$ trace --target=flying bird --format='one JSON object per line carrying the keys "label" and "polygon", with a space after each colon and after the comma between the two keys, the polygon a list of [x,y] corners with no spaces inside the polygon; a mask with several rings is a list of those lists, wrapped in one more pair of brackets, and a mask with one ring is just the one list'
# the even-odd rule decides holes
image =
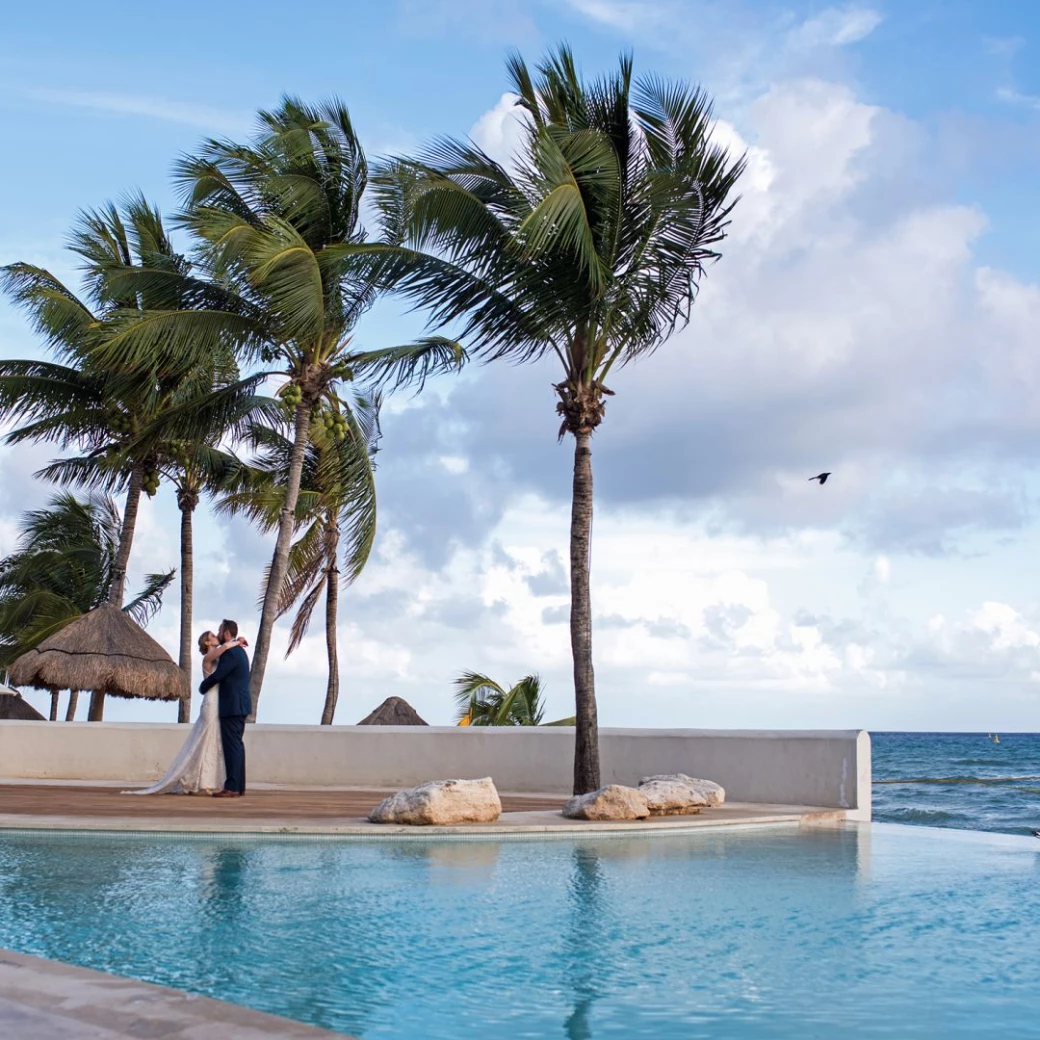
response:
{"label": "flying bird", "polygon": [[821,486],[825,483],[831,474],[830,472],[824,472],[809,478],[807,478],[811,481],[818,480]]}

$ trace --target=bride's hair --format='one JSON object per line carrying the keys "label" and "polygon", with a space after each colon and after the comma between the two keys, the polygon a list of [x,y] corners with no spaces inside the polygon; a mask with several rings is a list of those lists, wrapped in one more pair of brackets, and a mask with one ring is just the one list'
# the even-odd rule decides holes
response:
{"label": "bride's hair", "polygon": [[204,657],[208,650],[206,644],[206,640],[214,634],[211,631],[207,630],[198,638],[198,647],[200,652]]}

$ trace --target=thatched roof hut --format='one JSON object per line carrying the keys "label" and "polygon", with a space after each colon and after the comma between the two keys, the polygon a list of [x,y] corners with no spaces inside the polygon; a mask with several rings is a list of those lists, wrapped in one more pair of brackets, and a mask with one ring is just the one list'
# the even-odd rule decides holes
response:
{"label": "thatched roof hut", "polygon": [[53,691],[69,689],[123,697],[170,701],[179,700],[185,689],[183,674],[167,652],[124,612],[113,605],[104,605],[68,623],[62,629],[16,659],[9,669],[9,680],[17,685]]}
{"label": "thatched roof hut", "polygon": [[21,696],[17,691],[0,684],[0,720],[46,721],[44,716],[25,700]]}
{"label": "thatched roof hut", "polygon": [[388,698],[372,712],[358,723],[358,725],[428,725],[417,713],[408,702],[399,697],[393,696]]}

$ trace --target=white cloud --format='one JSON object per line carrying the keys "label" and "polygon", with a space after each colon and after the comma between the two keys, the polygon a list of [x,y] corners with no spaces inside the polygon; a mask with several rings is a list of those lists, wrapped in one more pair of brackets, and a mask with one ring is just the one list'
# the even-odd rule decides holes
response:
{"label": "white cloud", "polygon": [[570,6],[579,13],[592,20],[615,29],[632,32],[648,20],[652,20],[660,8],[653,0],[638,2],[634,0],[567,0]]}
{"label": "white cloud", "polygon": [[629,42],[637,41],[684,60],[693,78],[709,85],[716,99],[742,106],[773,84],[804,76],[825,76],[830,79],[845,62],[841,54],[873,33],[883,19],[877,9],[860,3],[828,7],[799,22],[789,10],[773,5],[718,3],[707,0],[566,0],[571,9],[595,25]]}
{"label": "white cloud", "polygon": [[487,43],[516,45],[538,42],[539,34],[529,4],[523,0],[495,0],[494,4],[481,0],[438,0],[437,4],[426,0],[397,0],[397,15],[394,32],[417,36],[462,38]]}
{"label": "white cloud", "polygon": [[525,127],[525,112],[516,106],[517,96],[508,92],[503,94],[494,107],[482,115],[470,130],[469,136],[486,153],[500,164],[508,168],[522,141]]}
{"label": "white cloud", "polygon": [[0,559],[13,552],[17,546],[20,533],[20,528],[14,521],[6,519],[0,519]]}
{"label": "white cloud", "polygon": [[1024,695],[1035,699],[1035,685],[1040,679],[1038,652],[1040,645],[1040,624],[1007,603],[989,601],[968,612],[963,620],[952,620],[942,613],[929,618],[926,633],[907,649],[904,663],[913,673],[917,684],[926,685],[929,679],[947,683],[987,684],[988,688],[977,717],[1001,710],[999,688],[1005,688],[1007,701]]}
{"label": "white cloud", "polygon": [[861,41],[870,35],[883,21],[882,15],[870,7],[848,6],[840,8],[827,8],[819,14],[805,21],[791,32],[789,40],[797,48],[817,47],[821,46],[842,47]]}
{"label": "white cloud", "polygon": [[1025,46],[1026,42],[1022,36],[1011,36],[1009,37],[984,37],[983,42],[983,48],[986,53],[992,56],[1003,58],[1013,57]]}
{"label": "white cloud", "polygon": [[996,94],[998,100],[1017,107],[1022,107],[1040,111],[1040,96],[1024,93],[1012,88],[1006,87],[997,89]]}
{"label": "white cloud", "polygon": [[892,568],[890,559],[886,556],[877,556],[874,562],[874,573],[878,582],[882,584],[888,584],[891,579]]}
{"label": "white cloud", "polygon": [[25,97],[48,104],[86,109],[117,116],[135,116],[189,125],[221,134],[236,135],[248,130],[253,122],[250,114],[224,110],[204,103],[185,102],[153,96],[102,91],[40,87],[26,89],[22,92]]}

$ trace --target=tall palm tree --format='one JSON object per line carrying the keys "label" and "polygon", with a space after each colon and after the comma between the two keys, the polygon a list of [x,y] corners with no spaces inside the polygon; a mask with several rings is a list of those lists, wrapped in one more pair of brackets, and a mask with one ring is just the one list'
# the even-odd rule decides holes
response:
{"label": "tall palm tree", "polygon": [[[279,601],[279,616],[298,606],[286,655],[295,651],[306,634],[314,609],[325,593],[325,633],[328,668],[327,688],[320,724],[332,725],[340,691],[338,644],[338,607],[340,587],[352,583],[367,563],[376,534],[376,500],[373,462],[379,435],[379,398],[356,394],[352,406],[341,411],[327,409],[312,418],[296,509],[296,530],[300,533],[290,548],[289,561]],[[286,476],[292,458],[293,440],[274,429],[257,427],[253,433],[259,452],[248,467],[244,467],[235,487],[218,499],[218,510],[231,514],[245,514],[266,531],[276,528],[286,495]]]}
{"label": "tall palm tree", "polygon": [[[82,501],[66,491],[54,495],[46,508],[25,513],[16,550],[0,561],[0,671],[22,654],[77,617],[108,601],[111,585],[115,579],[123,519],[112,497],[94,494]],[[143,626],[160,608],[163,594],[177,573],[149,574],[144,589],[122,608]],[[72,693],[66,718],[71,720],[76,710],[76,693]],[[51,719],[57,718],[57,693],[52,695]]]}
{"label": "tall palm tree", "polygon": [[527,124],[522,145],[512,168],[503,167],[469,141],[441,140],[419,157],[391,162],[376,181],[388,244],[383,251],[383,278],[430,313],[431,325],[460,328],[460,338],[478,358],[529,361],[553,354],[564,370],[556,388],[560,438],[569,433],[574,441],[570,552],[571,596],[570,626],[576,705],[575,794],[599,787],[600,778],[589,584],[593,491],[590,438],[603,420],[608,378],[615,368],[651,353],[687,321],[707,264],[717,258],[735,200],[731,194],[745,164],[712,141],[712,108],[705,91],[650,76],[633,83],[631,58],[623,57],[616,73],[591,82],[580,77],[570,50],[562,46],[532,73],[518,56],[508,62],[512,85]]}
{"label": "tall palm tree", "polygon": [[[188,261],[175,250],[157,210],[140,197],[131,197],[121,210],[113,205],[82,214],[69,244],[81,260],[86,292],[83,299],[45,269],[19,262],[0,270],[0,285],[23,309],[58,361],[0,361],[0,416],[23,424],[8,436],[7,442],[47,441],[79,453],[53,461],[38,476],[109,492],[126,492],[120,539],[109,590],[110,603],[121,606],[141,495],[153,496],[159,488],[159,470],[171,441],[209,441],[236,422],[262,375],[237,380],[228,363],[229,352],[215,327],[196,329],[195,358],[190,371],[184,368],[177,343],[167,336],[153,338],[150,351],[129,359],[121,347],[129,333],[154,320],[156,309],[170,300],[166,285],[181,286],[180,305],[186,309],[205,301],[206,284],[192,277]],[[104,694],[92,696],[90,719],[102,719]]]}
{"label": "tall palm tree", "polygon": [[195,370],[161,412],[145,427],[131,448],[146,448],[156,461],[156,470],[174,487],[180,518],[180,598],[179,665],[184,677],[183,692],[179,703],[178,722],[190,722],[192,689],[191,685],[194,644],[192,634],[194,579],[193,555],[194,551],[193,519],[203,494],[214,493],[225,487],[241,467],[240,461],[220,444],[242,440],[256,423],[273,420],[282,410],[276,400],[253,393],[255,379],[239,379],[233,357],[228,356],[221,364]]}
{"label": "tall palm tree", "polygon": [[433,372],[457,370],[465,356],[457,343],[435,335],[405,346],[359,351],[351,343],[356,320],[372,303],[379,288],[360,222],[360,208],[368,177],[368,164],[345,107],[337,101],[310,107],[288,96],[274,112],[260,111],[258,132],[249,144],[211,140],[176,169],[185,197],[184,225],[201,244],[197,259],[211,277],[202,282],[161,272],[135,271],[137,285],[160,302],[155,313],[128,325],[123,336],[109,346],[108,360],[138,364],[155,351],[157,342],[176,343],[185,372],[199,360],[209,335],[222,337],[244,362],[270,365],[288,381],[280,394],[294,421],[293,449],[253,656],[250,684],[255,716],[286,573],[312,414],[324,407],[338,408],[338,385],[356,379],[364,385],[391,388],[414,382],[420,387]]}
{"label": "tall palm tree", "polygon": [[[194,514],[205,493],[215,491],[224,485],[238,465],[238,460],[230,453],[205,442],[175,439],[163,444],[157,455],[159,472],[174,488],[180,517],[179,530],[180,551],[179,654],[178,663],[184,677],[184,689],[179,702],[178,723],[190,722],[192,693],[192,674],[194,644],[192,632],[194,589]],[[228,431],[221,422],[213,432],[216,443],[228,435]]]}

